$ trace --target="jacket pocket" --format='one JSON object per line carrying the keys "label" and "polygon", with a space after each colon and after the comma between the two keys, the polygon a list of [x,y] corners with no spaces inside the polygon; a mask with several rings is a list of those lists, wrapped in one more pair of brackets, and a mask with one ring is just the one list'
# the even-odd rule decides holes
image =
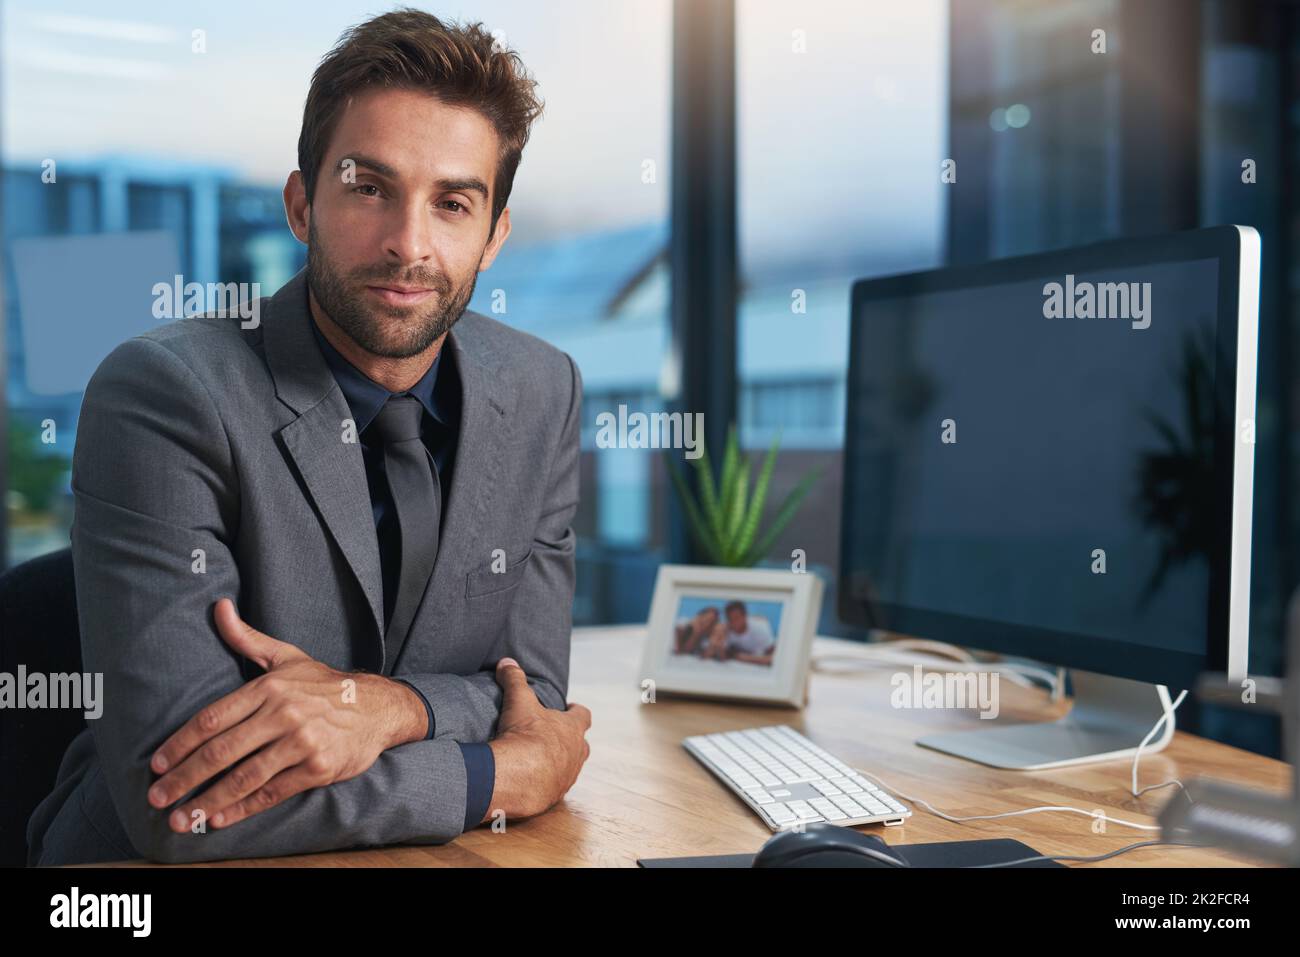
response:
{"label": "jacket pocket", "polygon": [[514,588],[521,580],[527,569],[532,553],[531,547],[521,558],[499,571],[495,571],[491,561],[467,574],[466,597],[470,599],[500,593]]}

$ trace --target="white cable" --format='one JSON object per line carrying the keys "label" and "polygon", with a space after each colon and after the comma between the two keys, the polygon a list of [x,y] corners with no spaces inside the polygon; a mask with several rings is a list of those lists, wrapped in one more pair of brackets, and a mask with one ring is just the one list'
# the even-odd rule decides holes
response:
{"label": "white cable", "polygon": [[1205,845],[1188,842],[1162,841],[1144,841],[1129,845],[1101,855],[1092,856],[1042,855],[997,863],[978,865],[970,865],[974,868],[995,868],[1016,866],[1037,861],[1072,861],[1086,863],[1100,862],[1140,848],[1156,846],[1171,846],[1204,847]]}
{"label": "white cable", "polygon": [[896,637],[865,643],[861,654],[826,655],[814,656],[812,663],[815,670],[827,670],[818,666],[836,660],[874,665],[878,662],[887,663],[920,664],[924,667],[933,663],[929,658],[919,655],[897,654],[895,650],[928,652],[935,656],[986,667],[971,669],[980,672],[1005,672],[1009,681],[1024,687],[1033,688],[1034,684],[1028,677],[1035,677],[1047,684],[1053,701],[1059,700],[1064,690],[1064,670],[1060,668],[1050,671],[1026,663],[982,663],[963,647],[930,639],[906,637]]}
{"label": "white cable", "polygon": [[[837,673],[847,673],[847,669],[828,669],[823,666],[836,661],[849,662],[866,667],[878,667],[904,665],[918,665],[935,671],[943,663],[925,655],[894,652],[888,649],[873,650],[867,653],[817,655],[812,660],[813,667],[820,671],[833,670]],[[1046,683],[1054,695],[1058,686],[1055,672],[1028,664],[1003,662],[989,663],[977,662],[972,659],[963,664],[973,664],[978,667],[966,669],[975,673],[996,673],[1019,685],[1030,688],[1037,687],[1031,677]]]}
{"label": "white cable", "polygon": [[1160,730],[1167,721],[1172,721],[1174,713],[1185,698],[1188,692],[1185,688],[1165,711],[1155,725],[1139,745],[1134,755],[1131,782],[1131,792],[1134,797],[1139,797],[1148,791],[1176,785],[1186,794],[1185,788],[1180,780],[1172,779],[1159,784],[1148,786],[1139,791],[1137,786],[1138,764],[1143,749]]}
{"label": "white cable", "polygon": [[895,648],[914,651],[928,651],[937,656],[950,658],[960,661],[975,662],[975,658],[969,651],[956,645],[931,639],[913,638],[903,637],[867,643],[863,646],[867,649],[891,649]]}
{"label": "white cable", "polygon": [[860,643],[861,647],[869,654],[876,650],[899,649],[922,652],[929,652],[936,656],[961,661],[975,661],[974,656],[964,648],[945,642],[930,639],[899,637]]}
{"label": "white cable", "polygon": [[[995,814],[957,817],[938,810],[922,799],[910,796],[891,786],[874,774],[858,768],[859,773],[877,782],[881,787],[897,796],[923,807],[937,816],[954,823],[961,823],[980,820],[991,820],[1044,812],[1064,812],[1080,814],[1093,818],[1148,831],[1160,831],[1162,826],[1136,823],[1068,806],[1043,806]],[[1167,721],[1171,721],[1177,708],[1188,694],[1184,689],[1157,721],[1135,751],[1132,773],[1132,794],[1137,797],[1149,790],[1166,787],[1175,784],[1182,788],[1183,784],[1175,779],[1156,785],[1151,785],[1139,791],[1137,787],[1137,770],[1142,750],[1160,730]]]}
{"label": "white cable", "polygon": [[988,815],[978,815],[963,817],[953,816],[937,809],[922,799],[908,795],[889,785],[877,776],[857,767],[857,772],[875,781],[883,788],[899,797],[921,806],[935,815],[953,823],[963,823],[971,821],[990,820],[1043,812],[1065,812],[1081,814],[1089,817],[1144,830],[1157,831],[1161,829],[1159,825],[1147,825],[1115,818],[1068,806],[1043,806]]}

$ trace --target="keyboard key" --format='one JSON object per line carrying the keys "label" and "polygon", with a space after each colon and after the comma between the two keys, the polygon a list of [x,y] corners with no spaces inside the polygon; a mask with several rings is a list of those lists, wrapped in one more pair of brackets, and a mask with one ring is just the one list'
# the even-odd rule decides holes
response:
{"label": "keyboard key", "polygon": [[841,820],[846,819],[846,816],[828,800],[824,798],[812,799],[809,803],[816,811],[828,820]]}
{"label": "keyboard key", "polygon": [[805,801],[791,801],[788,806],[800,819],[807,820],[815,820],[820,819],[819,813]]}
{"label": "keyboard key", "polygon": [[866,816],[866,812],[856,801],[846,796],[831,798],[832,802],[841,810],[853,817]]}
{"label": "keyboard key", "polygon": [[797,815],[793,812],[784,804],[779,802],[771,805],[766,805],[763,809],[773,822],[780,824],[794,823],[798,819]]}

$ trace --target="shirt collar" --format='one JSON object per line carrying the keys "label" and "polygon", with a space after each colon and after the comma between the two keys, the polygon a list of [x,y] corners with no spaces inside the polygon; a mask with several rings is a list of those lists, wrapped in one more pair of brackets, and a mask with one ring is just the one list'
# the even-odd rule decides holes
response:
{"label": "shirt collar", "polygon": [[[336,349],[321,332],[314,318],[309,315],[308,322],[324,357],[349,406],[359,435],[365,431],[390,397],[404,393],[393,393],[364,374]],[[409,389],[408,393],[418,399],[428,414],[441,425],[455,427],[456,419],[451,410],[447,388],[435,388],[439,381],[439,369],[444,349],[440,349],[431,366],[416,384]]]}

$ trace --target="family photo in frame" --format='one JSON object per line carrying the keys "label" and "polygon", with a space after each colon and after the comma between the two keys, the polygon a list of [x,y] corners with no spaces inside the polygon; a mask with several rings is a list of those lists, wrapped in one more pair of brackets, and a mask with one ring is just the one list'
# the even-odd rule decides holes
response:
{"label": "family photo in frame", "polygon": [[641,679],[652,679],[657,692],[760,701],[797,706],[803,704],[810,650],[821,602],[822,582],[813,574],[767,569],[739,569],[680,565],[661,565],[657,576],[642,667]]}

